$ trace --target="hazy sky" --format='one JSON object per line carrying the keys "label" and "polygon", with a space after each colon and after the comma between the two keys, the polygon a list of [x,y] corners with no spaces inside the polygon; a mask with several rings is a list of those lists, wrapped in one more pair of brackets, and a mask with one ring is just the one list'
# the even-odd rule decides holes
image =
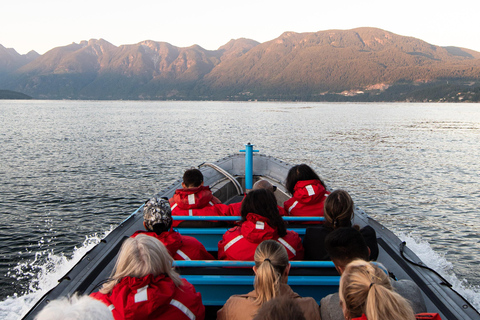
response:
{"label": "hazy sky", "polygon": [[23,55],[32,49],[42,54],[53,48],[84,40],[102,38],[117,46],[124,44],[133,44],[145,40],[163,41],[179,47],[185,47],[196,44],[213,51],[230,40],[243,37],[262,42],[274,39],[285,31],[312,32],[334,29],[350,29],[360,27],[376,27],[398,34],[418,38],[435,45],[463,47],[480,51],[480,0],[437,1],[425,0],[382,1],[336,0],[299,0],[295,1],[251,0],[232,1],[220,0],[181,0],[177,1],[155,0],[81,0],[3,0],[0,7],[0,44],[8,48],[13,48]]}

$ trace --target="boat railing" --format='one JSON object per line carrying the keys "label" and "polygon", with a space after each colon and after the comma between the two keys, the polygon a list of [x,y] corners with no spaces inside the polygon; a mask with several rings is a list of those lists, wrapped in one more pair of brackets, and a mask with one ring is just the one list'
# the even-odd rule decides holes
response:
{"label": "boat railing", "polygon": [[[241,216],[183,216],[177,215],[179,216],[173,216],[173,220],[192,221],[237,221],[241,219]],[[324,222],[324,217],[313,216],[309,217],[301,216],[303,217],[295,216],[282,216],[283,220],[289,222]]]}

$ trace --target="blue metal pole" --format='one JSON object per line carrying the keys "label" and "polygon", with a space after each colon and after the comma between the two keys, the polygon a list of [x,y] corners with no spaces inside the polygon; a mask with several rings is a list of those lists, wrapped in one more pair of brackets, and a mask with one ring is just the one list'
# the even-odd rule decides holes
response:
{"label": "blue metal pole", "polygon": [[252,189],[253,185],[253,152],[259,152],[259,150],[253,150],[253,145],[249,143],[245,145],[245,150],[240,150],[240,152],[245,152],[245,189],[249,190]]}

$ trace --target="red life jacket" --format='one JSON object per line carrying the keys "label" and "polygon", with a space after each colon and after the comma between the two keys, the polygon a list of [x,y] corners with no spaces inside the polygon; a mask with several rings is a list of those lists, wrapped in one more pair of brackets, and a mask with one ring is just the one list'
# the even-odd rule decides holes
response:
{"label": "red life jacket", "polygon": [[295,184],[293,197],[284,202],[284,208],[287,215],[294,216],[317,216],[324,217],[324,203],[328,194],[330,194],[318,180],[305,180],[303,181],[299,181]]}
{"label": "red life jacket", "polygon": [[365,317],[365,313],[364,315],[363,313],[361,317],[353,318],[350,320],[368,320],[366,316]]}
{"label": "red life jacket", "polygon": [[183,236],[179,233],[174,230],[162,232],[159,236],[154,232],[138,231],[134,233],[131,237],[135,237],[140,234],[148,235],[156,238],[162,242],[166,247],[170,254],[174,260],[214,260],[214,257],[209,253],[206,250],[202,243],[193,237],[187,236]]}
{"label": "red life jacket", "polygon": [[303,259],[304,251],[299,235],[293,231],[288,231],[284,237],[279,237],[276,227],[273,227],[268,224],[269,220],[263,216],[252,213],[249,213],[242,225],[232,228],[225,233],[222,239],[218,244],[218,259],[249,261],[254,261],[254,254],[258,244],[265,240],[276,240],[285,246],[290,260],[299,260]]}
{"label": "red life jacket", "polygon": [[148,275],[142,278],[126,277],[121,280],[112,290],[109,294],[103,294],[99,292],[95,292],[91,294],[92,297],[105,303],[111,309],[115,320],[155,320],[159,319],[166,320],[190,320],[194,318],[201,320],[205,319],[205,309],[202,303],[201,294],[196,292],[194,287],[184,279],[182,279],[183,284],[177,288],[172,279],[163,274],[156,277],[152,275]]}
{"label": "red life jacket", "polygon": [[208,186],[201,186],[195,188],[177,189],[173,197],[169,200],[172,212],[173,221],[172,226],[176,228],[181,221],[177,216],[212,216],[223,215],[222,211],[214,206],[221,203],[218,199],[214,197]]}

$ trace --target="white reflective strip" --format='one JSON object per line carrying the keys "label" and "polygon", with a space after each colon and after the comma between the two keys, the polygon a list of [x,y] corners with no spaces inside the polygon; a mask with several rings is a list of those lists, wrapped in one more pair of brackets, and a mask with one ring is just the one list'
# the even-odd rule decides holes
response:
{"label": "white reflective strip", "polygon": [[177,207],[177,203],[175,203],[171,208],[171,210],[175,209]]}
{"label": "white reflective strip", "polygon": [[113,311],[115,308],[113,304],[112,304],[108,306],[108,309],[111,311]]}
{"label": "white reflective strip", "polygon": [[308,185],[305,187],[307,191],[309,196],[315,195],[315,192],[312,185]]}
{"label": "white reflective strip", "polygon": [[193,216],[193,209],[189,209],[189,216]]}
{"label": "white reflective strip", "polygon": [[289,209],[288,207],[288,212],[291,213],[291,211],[298,203],[298,201],[295,201]]}
{"label": "white reflective strip", "polygon": [[143,287],[138,289],[136,295],[135,293],[134,299],[135,303],[146,301],[148,300],[147,291],[148,285],[147,285]]}
{"label": "white reflective strip", "polygon": [[209,200],[209,204],[212,206],[214,206],[214,203],[210,201]]}
{"label": "white reflective strip", "polygon": [[240,235],[238,236],[229,242],[225,245],[224,250],[225,251],[231,246],[244,237],[242,236],[244,235]]}
{"label": "white reflective strip", "polygon": [[184,252],[179,249],[176,253],[180,255],[184,260],[191,260]]}
{"label": "white reflective strip", "polygon": [[188,195],[188,203],[191,205],[195,204],[195,194],[192,194]]}
{"label": "white reflective strip", "polygon": [[195,320],[196,318],[192,311],[191,311],[183,304],[177,300],[174,299],[173,298],[169,304],[176,307],[181,311],[188,317],[192,320]]}
{"label": "white reflective strip", "polygon": [[260,230],[264,230],[265,224],[265,223],[261,221],[257,221],[256,224],[255,228]]}
{"label": "white reflective strip", "polygon": [[282,244],[295,255],[296,255],[296,250],[287,242],[282,238],[279,238],[278,241]]}

